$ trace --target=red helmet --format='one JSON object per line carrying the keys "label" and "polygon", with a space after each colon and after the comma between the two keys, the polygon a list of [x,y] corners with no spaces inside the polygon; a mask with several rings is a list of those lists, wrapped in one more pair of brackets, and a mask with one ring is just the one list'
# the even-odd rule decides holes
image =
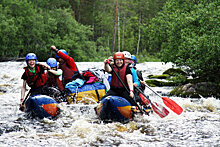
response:
{"label": "red helmet", "polygon": [[121,52],[116,52],[114,55],[113,59],[123,59],[124,61],[125,57],[124,59],[124,54]]}

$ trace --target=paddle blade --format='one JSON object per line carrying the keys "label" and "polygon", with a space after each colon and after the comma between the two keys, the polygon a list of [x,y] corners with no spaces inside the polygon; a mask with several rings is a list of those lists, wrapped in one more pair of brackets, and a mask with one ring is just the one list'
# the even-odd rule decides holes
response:
{"label": "paddle blade", "polygon": [[164,104],[174,112],[179,115],[183,112],[182,106],[181,108],[174,100],[173,102],[173,100],[166,97],[162,97]]}
{"label": "paddle blade", "polygon": [[169,112],[166,108],[161,105],[160,105],[155,102],[154,102],[152,103],[151,104],[152,108],[156,114],[157,114],[162,118],[166,117],[169,113]]}

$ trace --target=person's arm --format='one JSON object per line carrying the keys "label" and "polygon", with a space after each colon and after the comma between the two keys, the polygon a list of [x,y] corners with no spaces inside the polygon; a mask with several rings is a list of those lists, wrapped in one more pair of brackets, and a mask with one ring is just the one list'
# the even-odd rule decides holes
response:
{"label": "person's arm", "polygon": [[26,80],[23,80],[23,84],[21,90],[21,104],[23,102],[26,88]]}
{"label": "person's arm", "polygon": [[141,85],[144,86],[146,85],[146,82],[144,81],[140,81]]}
{"label": "person's arm", "polygon": [[63,71],[60,69],[56,70],[58,71],[54,70],[51,69],[47,71],[50,72],[55,75],[58,76],[62,75]]}
{"label": "person's arm", "polygon": [[55,47],[57,46],[55,46],[54,45],[50,47],[51,50],[57,52],[59,50]]}
{"label": "person's arm", "polygon": [[132,99],[134,97],[134,93],[133,82],[132,74],[127,74],[126,77],[127,81],[130,91],[130,95],[129,95]]}
{"label": "person's arm", "polygon": [[40,65],[45,69],[51,69],[51,68],[48,64],[41,62],[37,62],[38,65]]}
{"label": "person's arm", "polygon": [[112,70],[108,63],[108,59],[105,59],[104,62],[104,68],[106,72],[112,72]]}
{"label": "person's arm", "polygon": [[134,68],[131,68],[132,78],[133,76],[133,83],[135,84],[132,84],[136,87],[139,87],[139,82],[137,74]]}

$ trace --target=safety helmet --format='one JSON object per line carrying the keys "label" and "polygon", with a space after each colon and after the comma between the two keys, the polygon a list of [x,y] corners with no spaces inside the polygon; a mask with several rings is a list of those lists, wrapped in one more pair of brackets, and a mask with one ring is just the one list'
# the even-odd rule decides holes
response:
{"label": "safety helmet", "polygon": [[127,51],[123,51],[124,57],[130,59],[131,59],[131,54]]}
{"label": "safety helmet", "polygon": [[113,59],[115,60],[116,59],[123,59],[124,61],[124,54],[121,52],[116,52],[114,55]]}
{"label": "safety helmet", "polygon": [[[58,50],[65,54],[67,55],[67,54],[66,50],[62,49],[60,50]],[[57,54],[56,52],[55,57],[56,58],[60,58]]]}
{"label": "safety helmet", "polygon": [[55,58],[49,58],[47,61],[47,63],[51,68],[56,67],[57,67],[58,63],[57,65],[57,62]]}
{"label": "safety helmet", "polygon": [[29,60],[33,60],[31,59],[37,60],[37,56],[33,53],[28,53],[26,56],[26,62]]}
{"label": "safety helmet", "polygon": [[134,62],[134,66],[136,66],[137,60],[137,58],[133,55],[131,55],[131,60],[135,61]]}

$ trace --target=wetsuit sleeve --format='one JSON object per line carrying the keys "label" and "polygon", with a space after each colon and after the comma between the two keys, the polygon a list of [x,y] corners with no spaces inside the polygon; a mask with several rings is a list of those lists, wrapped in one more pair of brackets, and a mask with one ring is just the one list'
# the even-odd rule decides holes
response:
{"label": "wetsuit sleeve", "polygon": [[126,67],[126,71],[125,75],[130,74],[132,74],[131,71],[130,67],[128,66]]}
{"label": "wetsuit sleeve", "polygon": [[26,80],[27,80],[27,76],[25,72],[22,74],[22,75],[21,79]]}

